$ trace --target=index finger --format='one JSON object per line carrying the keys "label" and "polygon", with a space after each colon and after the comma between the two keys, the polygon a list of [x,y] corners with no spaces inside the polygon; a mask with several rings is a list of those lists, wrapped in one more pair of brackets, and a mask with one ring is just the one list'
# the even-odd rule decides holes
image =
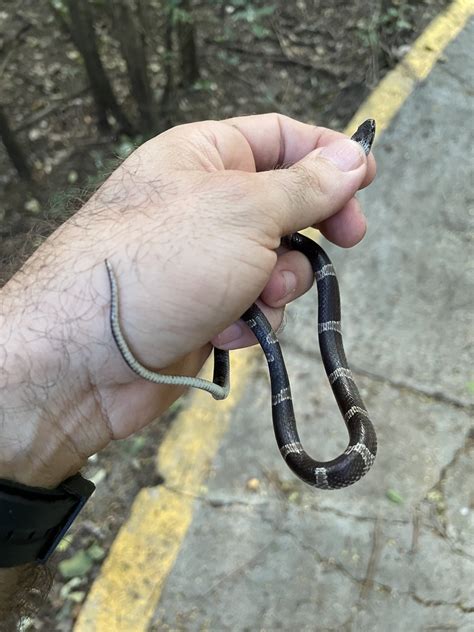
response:
{"label": "index finger", "polygon": [[[205,121],[183,125],[170,129],[139,148],[140,153],[150,148],[149,166],[155,163],[157,145],[159,146],[160,168],[186,170],[237,170],[250,172],[271,170],[280,167],[288,167],[298,162],[315,149],[325,146],[346,137],[344,134],[322,127],[306,124],[277,113],[265,114],[231,118],[223,121]],[[367,186],[375,177],[375,161],[371,153],[368,158],[367,174],[361,186]]]}
{"label": "index finger", "polygon": [[[252,152],[256,171],[263,171],[293,165],[315,149],[328,145],[342,138],[347,138],[344,134],[323,127],[306,124],[281,114],[272,113],[268,114],[232,118],[222,122],[237,129],[244,137]],[[367,175],[362,186],[366,186],[374,179],[376,170],[374,156],[369,153]],[[232,148],[222,141],[218,148],[225,164],[226,157]]]}

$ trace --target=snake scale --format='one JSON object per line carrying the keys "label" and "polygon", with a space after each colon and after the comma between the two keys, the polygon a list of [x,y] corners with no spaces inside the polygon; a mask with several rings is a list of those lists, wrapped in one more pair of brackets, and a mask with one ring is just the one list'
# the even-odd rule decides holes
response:
{"label": "snake scale", "polygon": [[[337,489],[351,485],[365,475],[374,463],[377,449],[376,435],[346,359],[342,338],[339,288],[334,268],[328,256],[317,243],[299,233],[294,233],[282,238],[282,244],[291,250],[297,250],[304,254],[311,263],[318,291],[318,333],[321,356],[332,390],[349,433],[349,442],[345,451],[332,461],[320,462],[313,459],[302,448],[297,429],[289,380],[282,352],[276,335],[266,317],[257,305],[253,304],[242,314],[242,319],[253,331],[265,355],[268,365],[271,385],[273,422],[276,439],[281,455],[294,473],[308,484],[321,489]],[[132,370],[141,377],[154,383],[180,385],[206,390],[216,399],[224,399],[229,393],[230,364],[228,351],[214,349],[214,373],[212,382],[196,377],[165,375],[150,370],[138,362],[130,349],[120,328],[117,281],[111,263],[106,260],[111,296],[110,319],[112,334],[123,359]],[[362,146],[366,155],[370,152],[375,133],[375,122],[368,118],[351,137]]]}

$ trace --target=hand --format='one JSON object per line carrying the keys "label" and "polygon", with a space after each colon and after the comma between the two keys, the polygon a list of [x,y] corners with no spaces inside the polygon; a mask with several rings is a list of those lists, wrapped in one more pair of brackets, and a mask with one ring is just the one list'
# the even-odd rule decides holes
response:
{"label": "hand", "polygon": [[152,421],[182,393],[182,388],[147,383],[128,370],[112,340],[108,319],[110,297],[104,259],[111,261],[119,281],[121,326],[136,357],[149,368],[167,373],[196,375],[214,344],[229,349],[253,344],[252,334],[235,321],[256,298],[275,329],[280,325],[284,306],[312,286],[312,275],[308,262],[300,253],[283,251],[279,246],[282,235],[314,225],[336,244],[350,247],[363,237],[366,223],[354,195],[358,189],[370,183],[376,171],[373,157],[366,158],[358,144],[328,129],[309,126],[279,115],[264,115],[184,125],[173,129],[143,144],[114,172],[88,203],[56,231],[2,290],[4,376],[7,432],[4,437],[16,447],[6,455],[11,462],[0,475],[32,484],[56,484],[79,469],[86,458],[115,438],[124,438]]}

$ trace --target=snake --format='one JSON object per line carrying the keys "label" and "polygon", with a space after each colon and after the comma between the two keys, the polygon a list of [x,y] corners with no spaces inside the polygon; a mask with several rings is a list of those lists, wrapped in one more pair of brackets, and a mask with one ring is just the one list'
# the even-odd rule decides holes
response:
{"label": "snake", "polygon": [[[300,251],[311,263],[318,296],[318,337],[321,357],[328,379],[348,432],[349,442],[343,453],[330,461],[318,461],[309,456],[302,446],[297,429],[289,379],[282,351],[276,334],[261,309],[254,303],[243,313],[241,320],[252,330],[260,345],[267,361],[270,379],[272,415],[275,437],[281,455],[293,473],[306,483],[316,488],[330,490],[343,488],[353,484],[368,472],[375,460],[377,449],[376,434],[346,358],[341,329],[341,313],[339,288],[335,270],[327,254],[319,244],[302,234],[295,232],[282,238],[281,244],[290,250]],[[117,280],[111,263],[106,258],[105,262],[110,288],[110,325],[113,338],[124,361],[132,371],[145,380],[158,384],[178,385],[208,391],[217,401],[226,398],[230,390],[230,360],[228,351],[214,348],[214,369],[212,382],[199,377],[167,375],[149,369],[139,362],[131,350],[122,331],[119,315],[119,294]],[[366,155],[370,152],[375,134],[375,120],[368,119],[358,127],[351,139],[359,143]]]}

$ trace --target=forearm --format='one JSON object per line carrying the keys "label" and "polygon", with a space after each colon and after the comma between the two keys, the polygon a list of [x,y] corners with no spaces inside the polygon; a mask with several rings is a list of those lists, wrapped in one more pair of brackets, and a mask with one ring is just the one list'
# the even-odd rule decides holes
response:
{"label": "forearm", "polygon": [[[27,265],[29,272],[21,271],[0,292],[0,420],[2,429],[0,447],[0,478],[34,487],[53,488],[80,469],[89,454],[81,452],[84,419],[101,421],[101,413],[88,385],[84,383],[82,401],[77,398],[78,389],[72,389],[67,369],[67,346],[64,336],[64,329],[58,322],[58,314],[52,316],[57,328],[51,328],[51,320],[45,317],[44,306],[49,301],[42,285],[34,286],[35,267]],[[33,613],[40,606],[48,592],[52,578],[48,564],[41,565],[34,562],[11,568],[0,568],[0,620],[7,630],[15,630],[20,619]]]}
{"label": "forearm", "polygon": [[[0,478],[36,487],[54,487],[70,474],[79,469],[82,463],[77,454],[68,443],[59,420],[67,418],[67,408],[54,414],[50,405],[56,398],[55,391],[58,380],[52,379],[53,364],[57,361],[44,334],[35,329],[33,325],[26,326],[25,316],[28,311],[28,303],[18,309],[18,297],[28,296],[27,288],[22,285],[22,273],[0,292],[0,421],[2,429],[0,447]],[[52,578],[47,567],[32,563],[10,568],[0,568],[0,619],[6,630],[15,630],[21,618],[34,612],[48,592]]]}
{"label": "forearm", "polygon": [[71,350],[68,345],[66,327],[60,323],[58,313],[48,316],[45,312],[49,294],[41,287],[34,288],[29,276],[21,272],[0,293],[2,309],[0,316],[0,411],[2,427],[2,441],[0,445],[0,477],[39,487],[55,487],[63,480],[78,471],[89,454],[83,451],[85,419],[100,419],[100,413],[89,384],[75,384],[76,372],[70,358]]}

